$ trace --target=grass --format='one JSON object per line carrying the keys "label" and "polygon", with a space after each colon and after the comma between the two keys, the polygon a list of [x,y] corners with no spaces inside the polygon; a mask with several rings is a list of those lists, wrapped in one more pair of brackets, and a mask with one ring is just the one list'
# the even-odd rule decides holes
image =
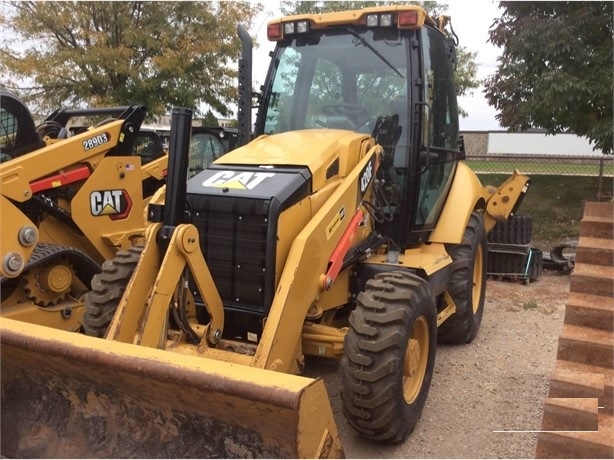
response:
{"label": "grass", "polygon": [[535,309],[539,306],[538,305],[537,301],[533,300],[527,301],[529,302],[524,303],[523,308],[526,310],[530,310]]}
{"label": "grass", "polygon": [[[598,181],[597,177],[585,177],[546,175],[529,175],[531,179],[531,186],[517,212],[520,215],[531,215],[533,224],[532,239],[533,245],[543,250],[549,250],[558,243],[571,239],[577,239],[579,234],[579,228],[583,213],[585,201],[597,201]],[[509,176],[505,174],[478,174],[483,184],[499,185]],[[602,180],[602,194],[612,198],[614,181],[605,176]]]}
{"label": "grass", "polygon": [[[516,159],[510,160],[468,160],[467,162],[475,172],[487,174],[506,172],[512,172],[515,168],[524,173],[546,175],[599,176],[600,168],[598,160],[594,160],[581,162],[576,160],[566,160],[563,158],[559,161],[520,161]],[[614,176],[614,164],[611,157],[603,161],[602,174],[609,176]]]}

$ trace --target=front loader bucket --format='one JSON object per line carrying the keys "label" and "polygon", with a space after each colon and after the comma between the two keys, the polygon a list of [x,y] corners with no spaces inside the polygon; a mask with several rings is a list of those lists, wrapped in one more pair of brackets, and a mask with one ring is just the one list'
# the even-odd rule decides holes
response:
{"label": "front loader bucket", "polygon": [[0,317],[1,361],[1,453],[3,457],[107,457],[160,457],[239,458],[252,457],[317,458],[342,457],[343,452],[323,381],[285,374],[204,358],[95,338],[7,319]]}

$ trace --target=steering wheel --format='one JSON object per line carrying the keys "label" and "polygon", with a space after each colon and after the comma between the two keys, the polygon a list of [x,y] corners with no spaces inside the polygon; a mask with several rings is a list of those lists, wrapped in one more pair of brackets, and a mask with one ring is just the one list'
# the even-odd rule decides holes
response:
{"label": "steering wheel", "polygon": [[336,115],[339,116],[343,116],[347,118],[357,126],[361,126],[373,119],[371,113],[361,105],[342,103],[337,104],[333,104],[322,106],[321,110],[325,115],[332,116]]}

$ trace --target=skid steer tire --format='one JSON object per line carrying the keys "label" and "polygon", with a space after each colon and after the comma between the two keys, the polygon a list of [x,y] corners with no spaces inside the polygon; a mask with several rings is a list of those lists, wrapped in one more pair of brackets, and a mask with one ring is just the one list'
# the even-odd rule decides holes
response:
{"label": "skid steer tire", "polygon": [[450,276],[449,293],[456,306],[456,312],[439,327],[438,338],[439,342],[457,344],[468,343],[472,341],[478,332],[483,315],[487,272],[487,245],[482,213],[474,211],[471,215],[463,236],[462,242],[457,245],[446,245],[446,249],[453,259]]}
{"label": "skid steer tire", "polygon": [[85,295],[85,302],[86,311],[83,317],[82,326],[86,334],[95,337],[104,337],[128,283],[140,259],[144,246],[133,246],[127,251],[118,251],[115,258],[104,262],[101,273],[94,276],[92,280],[92,290]]}
{"label": "skid steer tire", "polygon": [[423,410],[432,377],[437,339],[436,312],[433,294],[429,284],[418,276],[405,272],[390,272],[376,275],[374,279],[367,282],[365,290],[359,294],[356,307],[349,318],[350,326],[344,342],[344,355],[341,362],[341,392],[344,413],[348,423],[364,437],[373,441],[396,443],[403,441],[413,429]]}

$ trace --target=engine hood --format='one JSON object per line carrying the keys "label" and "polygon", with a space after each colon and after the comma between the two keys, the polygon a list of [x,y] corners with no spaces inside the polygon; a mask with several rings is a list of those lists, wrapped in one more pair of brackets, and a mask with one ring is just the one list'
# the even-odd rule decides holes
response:
{"label": "engine hood", "polygon": [[314,190],[319,189],[325,182],[334,177],[345,177],[374,143],[368,134],[362,134],[344,130],[328,129],[309,129],[282,133],[273,135],[262,135],[249,143],[224,155],[214,162],[215,165],[242,166],[307,167],[311,173]]}

